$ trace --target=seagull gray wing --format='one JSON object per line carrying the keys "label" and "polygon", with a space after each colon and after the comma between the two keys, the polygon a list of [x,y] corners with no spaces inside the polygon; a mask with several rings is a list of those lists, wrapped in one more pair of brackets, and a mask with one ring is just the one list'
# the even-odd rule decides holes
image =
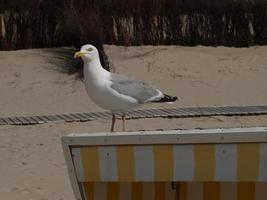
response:
{"label": "seagull gray wing", "polygon": [[140,104],[156,100],[162,98],[163,96],[162,92],[157,89],[154,88],[148,84],[140,80],[137,80],[132,77],[112,73],[111,76],[111,88],[118,92],[118,93],[129,96],[137,100]]}

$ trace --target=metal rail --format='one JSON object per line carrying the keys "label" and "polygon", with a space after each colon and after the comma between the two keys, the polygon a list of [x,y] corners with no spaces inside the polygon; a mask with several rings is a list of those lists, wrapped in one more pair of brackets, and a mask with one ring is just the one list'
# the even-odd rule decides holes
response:
{"label": "metal rail", "polygon": [[[126,112],[127,119],[152,118],[183,118],[196,117],[219,116],[238,116],[261,115],[267,115],[267,106],[226,106],[222,107],[187,107],[183,108],[155,109],[149,109],[130,111]],[[36,116],[10,117],[0,117],[0,125],[31,125],[47,123],[52,122],[78,122],[91,121],[101,119],[107,119],[111,118],[111,113],[107,112],[88,112],[86,113],[76,113],[56,114]]]}

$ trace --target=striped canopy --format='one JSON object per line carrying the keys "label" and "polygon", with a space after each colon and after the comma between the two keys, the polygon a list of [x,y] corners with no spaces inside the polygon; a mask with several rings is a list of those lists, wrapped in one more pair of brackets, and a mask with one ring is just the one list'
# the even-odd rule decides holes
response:
{"label": "striped canopy", "polygon": [[120,181],[124,181],[128,182],[139,181],[147,182],[152,181],[239,181],[263,181],[267,182],[267,143],[260,143],[256,144],[215,144],[169,145],[140,145],[100,146],[73,148],[72,151],[74,158],[74,163],[77,170],[77,179],[82,182],[95,181]]}

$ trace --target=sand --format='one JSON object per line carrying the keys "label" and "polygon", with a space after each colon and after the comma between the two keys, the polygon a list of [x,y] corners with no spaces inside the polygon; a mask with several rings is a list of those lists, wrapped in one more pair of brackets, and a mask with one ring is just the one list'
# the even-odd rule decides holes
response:
{"label": "sand", "polygon": [[[121,47],[106,45],[105,47],[113,71],[134,76],[156,86],[166,93],[179,96],[179,101],[173,104],[156,104],[144,106],[143,108],[154,107],[166,107],[242,105],[266,105],[267,99],[267,86],[266,82],[267,72],[267,47],[236,48],[216,47],[189,47],[171,46]],[[91,122],[77,123],[54,123],[31,126],[0,126],[0,199],[11,200],[69,200],[74,199],[68,177],[61,146],[60,136],[74,132],[104,132],[110,129],[110,120],[100,120]],[[54,49],[30,49],[32,50],[6,51],[0,52],[0,117],[11,116],[25,116],[58,113],[101,111],[86,95],[83,84],[75,76],[60,72],[59,68],[60,58],[54,54]],[[208,117],[180,119],[144,119],[127,121],[127,127],[128,131],[183,128],[236,127],[267,126],[267,116],[255,116],[253,117]],[[116,123],[116,130],[121,130],[121,120]]]}

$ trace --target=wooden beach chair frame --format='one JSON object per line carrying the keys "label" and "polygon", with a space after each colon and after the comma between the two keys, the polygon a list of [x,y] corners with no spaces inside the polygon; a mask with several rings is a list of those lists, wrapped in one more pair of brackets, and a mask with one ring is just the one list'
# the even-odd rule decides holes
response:
{"label": "wooden beach chair frame", "polygon": [[[77,178],[77,169],[75,169],[74,160],[72,154],[72,148],[89,146],[132,145],[169,145],[200,144],[226,144],[259,143],[263,144],[267,143],[267,127],[253,127],[251,128],[230,128],[208,129],[193,129],[183,130],[149,131],[128,132],[98,133],[80,133],[78,134],[74,133],[62,137],[62,144],[70,180],[76,199],[81,200],[86,200],[84,192]],[[260,181],[267,182],[267,176],[265,174],[260,177]]]}

